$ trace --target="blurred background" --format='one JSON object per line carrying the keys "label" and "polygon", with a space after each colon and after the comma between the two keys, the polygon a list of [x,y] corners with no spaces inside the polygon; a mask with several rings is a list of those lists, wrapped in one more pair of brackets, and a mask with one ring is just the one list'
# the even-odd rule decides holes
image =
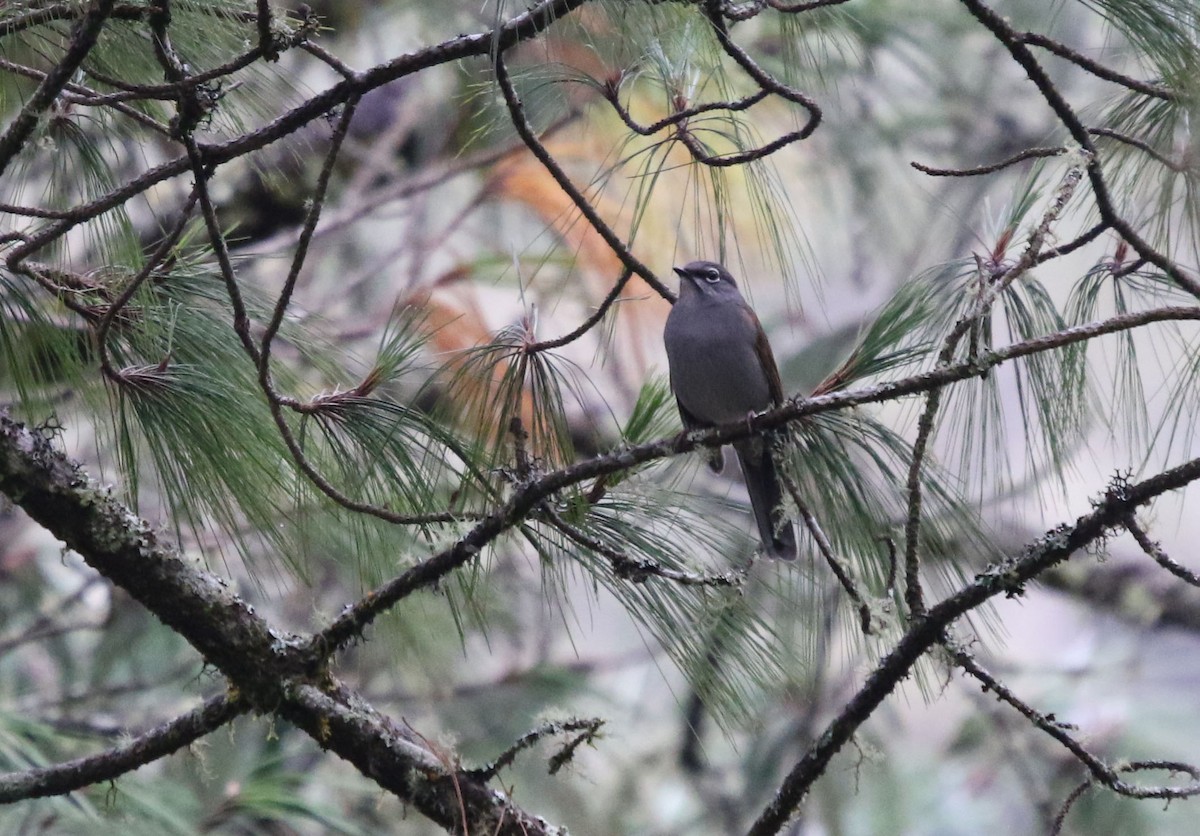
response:
{"label": "blurred background", "polygon": [[[967,168],[1063,141],[1061,128],[1013,60],[954,2],[857,1],[803,15],[763,15],[733,28],[734,38],[769,69],[814,97],[825,114],[818,132],[754,165],[719,171],[695,166],[680,146],[633,135],[603,99],[603,84],[621,78],[621,99],[642,125],[668,115],[672,82],[739,96],[753,90],[719,55],[686,4],[597,3],[509,55],[519,89],[547,148],[657,276],[698,257],[728,264],[769,331],[788,394],[808,394],[836,369],[883,307],[914,280],[951,284],[1000,252],[1006,229],[1038,218],[1073,160],[1035,160],[980,178],[930,177],[909,163]],[[582,570],[545,575],[541,555],[513,538],[461,583],[411,598],[339,659],[339,675],[449,756],[484,764],[544,718],[604,717],[604,735],[550,777],[548,744],[501,775],[518,803],[579,835],[743,833],[790,766],[853,690],[885,644],[865,645],[820,558],[756,566],[748,606],[765,608],[791,662],[736,708],[702,709],[678,658],[611,591]],[[278,352],[306,396],[355,383],[404,327],[425,340],[388,391],[399,401],[433,410],[448,391],[486,403],[503,373],[471,352],[509,330],[545,339],[568,333],[602,302],[621,264],[515,135],[485,60],[435,67],[372,91],[359,103],[289,315],[290,326],[320,336],[319,348],[289,341]],[[1111,759],[1200,760],[1195,693],[1200,680],[1200,593],[1162,574],[1124,534],[962,630],[988,667],[1031,704],[1077,726],[1091,749]],[[9,770],[89,751],[177,714],[213,685],[191,649],[11,507],[0,516],[0,754]],[[1085,776],[1077,761],[1005,706],[937,660],[889,699],[819,782],[793,832],[800,834],[1047,833],[1067,796]],[[989,430],[947,419],[936,443],[949,482],[980,503],[990,553],[969,536],[952,549],[966,578],[998,553],[1014,553],[1049,527],[1084,514],[1115,471],[1146,473],[1200,453],[1177,396],[1175,375],[1196,351],[1194,330],[1173,336],[1102,340],[1090,349],[1086,433],[1068,449],[1040,454],[1011,369],[996,372],[1000,401]],[[431,833],[439,831],[289,727],[246,717],[201,744],[94,791],[0,809],[0,828],[12,833]],[[669,304],[635,275],[602,325],[555,353],[568,439],[545,463],[607,450],[618,443],[652,382],[673,422],[660,335]],[[313,523],[289,555],[230,545],[226,521],[176,529],[188,553],[236,580],[240,593],[288,628],[309,631],[404,565],[413,542],[383,539],[368,552]],[[321,119],[285,140],[221,168],[212,185],[242,283],[271,300],[284,281],[333,123]],[[322,24],[318,45],[360,70],[519,12],[512,3],[345,2],[311,3]],[[34,200],[59,167],[98,168],[117,182],[179,153],[164,138],[124,132],[101,118],[70,114],[4,189],[6,201]],[[644,502],[696,496],[695,513],[720,515],[723,547],[702,562],[721,570],[746,564],[753,546],[745,493],[734,467],[715,477],[693,455],[661,468]],[[1007,0],[994,5],[1018,27],[1046,33],[1105,65],[1143,78],[1148,62],[1105,18],[1110,4]],[[140,514],[170,529],[170,501],[155,478],[131,490],[109,437],[66,385],[53,406],[67,451],[136,500]],[[1094,789],[1071,811],[1064,833],[1192,834],[1196,812],[1186,803],[1131,802]],[[296,50],[236,78],[251,125],[338,81],[330,65]],[[1184,225],[1193,208],[1188,171],[1149,176],[1131,163],[1119,181],[1130,216],[1170,230]],[[1184,492],[1157,501],[1147,522],[1170,556],[1195,569],[1200,517]],[[1066,311],[1083,276],[1116,254],[1117,240],[1108,235],[1034,272],[1052,303]],[[1047,54],[1044,60],[1061,92],[1090,118],[1113,118],[1114,88]],[[743,115],[740,136],[711,135],[720,150],[771,139],[803,124],[798,107],[770,99]],[[129,207],[129,226],[146,245],[191,185],[179,177]],[[1073,199],[1052,243],[1064,243],[1094,222],[1089,195]],[[872,410],[875,419],[910,438],[919,405],[910,400]],[[82,233],[64,251],[84,268],[102,250]],[[1162,135],[1170,150],[1185,154],[1193,140],[1182,120]],[[6,78],[5,118],[19,105],[20,81]],[[526,392],[515,408],[527,421],[545,405]],[[0,55],[16,61],[26,54],[6,37]],[[1119,302],[1103,299],[1090,319],[1113,313]],[[216,120],[213,137],[245,128]]]}

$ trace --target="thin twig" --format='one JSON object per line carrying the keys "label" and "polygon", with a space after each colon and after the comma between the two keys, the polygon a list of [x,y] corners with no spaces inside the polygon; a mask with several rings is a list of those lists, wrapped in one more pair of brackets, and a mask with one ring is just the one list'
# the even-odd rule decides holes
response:
{"label": "thin twig", "polygon": [[[904,595],[909,621],[918,622],[926,616],[926,610],[920,576],[921,557],[920,532],[922,518],[923,468],[929,442],[936,424],[936,417],[942,402],[944,387],[938,387],[930,390],[926,396],[925,404],[920,416],[906,481],[907,504],[904,533],[905,537],[904,562],[905,590]],[[960,339],[951,334],[943,350],[939,365],[944,365],[943,358],[951,357]]]}
{"label": "thin twig", "polygon": [[581,337],[593,328],[619,299],[620,295],[633,275],[632,271],[626,268],[595,311],[584,320],[579,326],[563,336],[553,339],[530,343],[523,347],[524,353],[528,355],[559,348],[572,342]]}
{"label": "thin twig", "polygon": [[76,210],[57,210],[22,206],[0,202],[0,213],[34,218],[59,220],[73,217]]}
{"label": "thin twig", "polygon": [[1165,86],[1144,82],[1117,72],[1098,63],[1056,40],[1041,34],[1032,32],[1024,32],[1017,37],[1021,43],[1037,46],[1073,63],[1099,78],[1115,83],[1145,95],[1169,101],[1179,100],[1177,94]]}
{"label": "thin twig", "polygon": [[870,607],[861,593],[850,571],[837,557],[827,536],[816,518],[803,500],[799,487],[791,476],[784,472],[779,472],[780,478],[796,506],[801,519],[839,583],[858,612],[861,629],[865,635],[872,635],[874,631]]}
{"label": "thin twig", "polygon": [[0,803],[65,794],[100,782],[112,780],[185,747],[249,710],[252,706],[222,694],[210,698],[197,708],[107,751],[55,765],[0,775]]}
{"label": "thin twig", "polygon": [[258,361],[261,386],[271,395],[273,388],[270,372],[270,359],[272,342],[282,324],[308,253],[308,249],[321,214],[333,170],[359,101],[358,97],[352,97],[345,106],[335,129],[312,195],[309,199],[309,208],[297,242],[291,265],[280,292],[271,317],[266,324],[261,340]]}
{"label": "thin twig", "polygon": [[109,93],[89,92],[86,104],[98,106],[134,100],[176,100],[179,96],[213,81],[224,78],[250,65],[262,57],[261,51],[255,47],[213,68],[195,73],[168,83],[151,85],[130,84],[92,68],[84,70],[88,75],[107,85],[117,88],[117,92]]}
{"label": "thin twig", "polygon": [[785,145],[807,137],[812,132],[808,128],[792,132],[762,147],[725,155],[711,155],[694,136],[695,128],[689,125],[689,121],[699,115],[716,111],[731,112],[741,112],[762,101],[776,92],[765,87],[740,99],[710,102],[679,109],[649,125],[642,125],[633,118],[631,113],[619,100],[620,77],[604,85],[603,90],[605,96],[624,123],[637,134],[648,137],[668,127],[674,127],[674,138],[681,142],[697,162],[712,167],[723,167],[734,166],[757,160],[767,156]]}
{"label": "thin twig", "polygon": [[300,46],[305,51],[317,58],[340,74],[344,79],[351,80],[356,78],[357,74],[350,66],[321,46],[309,40],[305,40]]}
{"label": "thin twig", "polygon": [[1032,266],[1037,266],[1048,261],[1068,254],[1092,242],[1111,227],[1106,222],[1101,221],[1082,233],[1074,239],[1060,246],[1044,249],[1038,253]]}
{"label": "thin twig", "polygon": [[821,123],[823,114],[816,101],[801,91],[779,80],[758,65],[748,53],[732,41],[727,30],[720,26],[714,26],[713,30],[723,51],[733,59],[761,88],[802,107],[808,113],[808,119],[801,128],[783,135],[757,148],[742,152],[718,157],[710,156],[689,144],[690,135],[685,131],[679,136],[696,159],[708,166],[733,166],[763,158],[792,143],[806,139],[814,133]]}
{"label": "thin twig", "polygon": [[1195,587],[1200,587],[1200,576],[1175,561],[1165,552],[1160,544],[1150,539],[1148,534],[1137,522],[1135,517],[1131,514],[1124,521],[1124,526],[1133,536],[1145,554],[1174,576]]}
{"label": "thin twig", "polygon": [[40,631],[56,625],[61,617],[82,600],[85,595],[100,582],[100,577],[93,577],[82,582],[75,591],[69,595],[54,601],[53,605],[44,609],[32,623],[28,625],[18,634],[0,640],[0,655],[18,646],[45,637]]}
{"label": "thin twig", "polygon": [[[164,136],[169,136],[169,128],[150,116],[122,102],[100,101],[106,97],[83,85],[72,82],[64,85],[61,100],[68,103],[91,107],[105,106],[129,118],[154,132]],[[40,81],[44,81],[48,73],[0,57],[0,69]]]}
{"label": "thin twig", "polygon": [[600,216],[593,205],[571,181],[565,172],[537,137],[525,114],[524,107],[513,85],[502,52],[495,55],[495,73],[513,124],[519,135],[534,156],[543,165],[585,218],[619,258],[627,270],[636,273],[664,298],[674,302],[674,293],[656,277],[650,269],[631,252],[629,248]]}
{"label": "thin twig", "polygon": [[1090,778],[1076,787],[1067,797],[1052,824],[1050,832],[1050,836],[1058,836],[1061,832],[1062,827],[1070,810],[1076,801],[1087,791],[1095,785],[1095,780]]}
{"label": "thin twig", "polygon": [[741,587],[745,581],[744,573],[736,571],[713,575],[709,575],[672,569],[645,559],[632,558],[566,521],[556,510],[544,505],[537,512],[557,529],[579,545],[605,558],[617,577],[636,583],[641,583],[654,576],[685,586],[724,587]]}
{"label": "thin twig", "polygon": [[1177,799],[1200,795],[1200,769],[1189,765],[1182,765],[1179,771],[1186,771],[1193,778],[1190,784],[1179,787],[1154,786],[1142,787],[1130,784],[1121,779],[1118,769],[1104,762],[1068,733],[1073,727],[1059,721],[1052,715],[1046,715],[1029,706],[979,664],[972,654],[952,641],[945,641],[944,645],[955,663],[1001,700],[1013,708],[1037,728],[1056,740],[1083,764],[1097,781],[1120,795],[1143,799]]}
{"label": "thin twig", "polygon": [[[1188,774],[1195,781],[1200,781],[1200,770],[1190,764],[1181,762],[1161,760],[1147,760],[1127,763],[1113,767],[1114,771],[1119,773],[1155,770]],[[1089,778],[1074,789],[1067,798],[1055,819],[1050,832],[1050,836],[1058,836],[1061,832],[1068,814],[1077,800],[1097,783],[1096,778]]]}
{"label": "thin twig", "polygon": [[1012,165],[1031,159],[1059,156],[1067,153],[1067,149],[1063,147],[1040,147],[1027,149],[998,162],[988,165],[965,169],[953,169],[932,167],[915,161],[909,162],[913,168],[921,172],[932,176],[947,177],[965,177],[983,175],[997,172]]}
{"label": "thin twig", "polygon": [[191,213],[198,199],[198,193],[194,188],[180,213],[175,225],[161,241],[138,272],[127,284],[121,293],[112,301],[96,326],[96,340],[102,373],[115,383],[121,383],[124,377],[121,371],[113,367],[108,346],[108,337],[112,326],[121,310],[126,306],[143,283],[164,261],[181,238],[191,217]]}
{"label": "thin twig", "polygon": [[1105,128],[1089,128],[1088,131],[1090,135],[1109,138],[1138,149],[1162,164],[1163,166],[1176,173],[1183,173],[1189,171],[1189,166],[1185,163],[1176,161],[1158,151],[1146,141],[1117,131]]}
{"label": "thin twig", "polygon": [[[103,618],[73,623],[50,623],[27,629],[20,634],[9,638],[0,639],[0,655],[4,655],[24,645],[79,632],[84,632],[103,629],[109,624],[108,620]],[[38,703],[44,703],[43,699]]]}
{"label": "thin twig", "polygon": [[510,766],[521,752],[534,746],[546,737],[581,732],[560,752],[553,757],[549,774],[554,774],[566,760],[558,760],[566,752],[572,752],[579,744],[595,740],[601,727],[605,725],[605,721],[598,718],[590,719],[572,719],[544,723],[524,734],[496,758],[485,766],[470,770],[467,774],[484,781],[490,780],[502,770]]}
{"label": "thin twig", "polygon": [[215,171],[215,166],[206,165],[201,151],[192,135],[188,134],[184,138],[195,179],[195,188],[210,241],[217,259],[219,269],[224,282],[232,313],[232,327],[248,356],[257,365],[259,361],[259,350],[250,333],[251,322],[228,249],[207,184]]}
{"label": "thin twig", "polygon": [[713,111],[722,111],[737,112],[745,110],[763,100],[771,93],[767,89],[761,89],[755,93],[736,100],[709,102],[678,110],[648,125],[643,125],[635,120],[630,112],[619,100],[620,78],[605,85],[603,89],[605,96],[626,126],[641,136],[649,137],[667,127],[676,126],[696,116]]}

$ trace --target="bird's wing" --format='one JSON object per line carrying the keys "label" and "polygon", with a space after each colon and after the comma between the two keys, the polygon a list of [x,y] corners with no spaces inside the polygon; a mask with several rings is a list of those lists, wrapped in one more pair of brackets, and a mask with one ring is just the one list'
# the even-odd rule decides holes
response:
{"label": "bird's wing", "polygon": [[744,312],[757,336],[754,347],[760,363],[766,377],[772,405],[777,405],[783,402],[783,393],[780,373],[772,350],[764,330],[757,316],[752,309],[746,306]]}

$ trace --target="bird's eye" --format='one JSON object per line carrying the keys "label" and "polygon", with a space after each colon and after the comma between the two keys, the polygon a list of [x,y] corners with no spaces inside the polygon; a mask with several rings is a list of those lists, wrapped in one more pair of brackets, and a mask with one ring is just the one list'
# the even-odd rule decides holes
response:
{"label": "bird's eye", "polygon": [[716,283],[720,281],[720,274],[718,270],[714,268],[708,268],[704,274],[704,279],[709,283]]}

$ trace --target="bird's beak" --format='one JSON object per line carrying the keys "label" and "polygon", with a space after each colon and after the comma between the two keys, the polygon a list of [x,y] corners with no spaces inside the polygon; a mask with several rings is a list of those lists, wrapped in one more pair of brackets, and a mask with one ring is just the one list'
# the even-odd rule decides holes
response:
{"label": "bird's beak", "polygon": [[685,281],[691,281],[691,276],[683,268],[677,267],[672,267],[673,271],[680,277],[681,283]]}

